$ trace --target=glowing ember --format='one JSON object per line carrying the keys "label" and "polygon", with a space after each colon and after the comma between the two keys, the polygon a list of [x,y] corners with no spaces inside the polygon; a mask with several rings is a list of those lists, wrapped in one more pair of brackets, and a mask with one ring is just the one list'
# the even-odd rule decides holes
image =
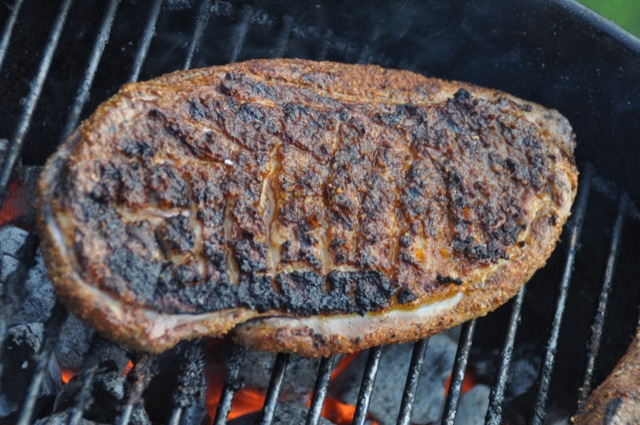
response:
{"label": "glowing ember", "polygon": [[133,369],[134,365],[132,361],[129,361],[122,371],[121,374],[122,377],[127,376],[129,372]]}
{"label": "glowing ember", "polygon": [[348,354],[346,355],[342,358],[337,366],[332,372],[330,378],[332,380],[334,379],[343,372],[346,368],[356,357],[358,353],[351,353],[353,354]]}
{"label": "glowing ember", "polygon": [[62,380],[63,385],[68,383],[70,380],[77,372],[69,370],[63,369],[61,370]]}
{"label": "glowing ember", "polygon": [[[208,361],[205,376],[207,381],[206,400],[206,407],[211,423],[215,417],[217,406],[221,396],[224,383],[225,368],[220,360],[221,346],[215,341],[207,345]],[[261,391],[245,388],[237,391],[234,396],[230,413],[228,419],[238,418],[262,410],[265,400],[265,394]],[[340,401],[331,397],[326,397],[321,416],[338,425],[346,425],[352,423],[355,410],[355,406]],[[332,380],[345,370],[351,361],[355,358],[356,354],[344,356],[332,373],[330,379]],[[312,394],[310,394],[306,404],[308,408],[311,402]],[[377,425],[376,421],[371,421],[371,425]]]}
{"label": "glowing ember", "polygon": [[0,210],[0,226],[4,225],[18,219],[24,215],[30,210],[31,198],[27,190],[23,189],[23,186],[18,182],[11,182],[8,187],[8,192]]}
{"label": "glowing ember", "polygon": [[[476,384],[475,380],[471,374],[467,372],[464,376],[462,385],[461,390],[462,395],[467,392],[473,388]],[[451,373],[445,382],[444,387],[445,395],[448,394],[451,381],[452,378]]]}
{"label": "glowing ember", "polygon": [[[323,405],[322,416],[337,425],[349,425],[353,423],[353,419],[355,414],[356,406],[342,402],[337,399],[331,397],[327,397]],[[367,414],[367,419],[369,419],[371,425],[377,425],[376,421],[372,420],[371,416]],[[310,407],[311,395],[307,403],[307,407]]]}

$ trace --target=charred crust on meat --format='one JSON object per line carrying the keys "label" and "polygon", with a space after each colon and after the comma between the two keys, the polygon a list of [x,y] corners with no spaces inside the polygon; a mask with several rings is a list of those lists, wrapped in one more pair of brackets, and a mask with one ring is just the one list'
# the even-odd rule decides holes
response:
{"label": "charred crust on meat", "polygon": [[447,284],[452,283],[458,286],[463,284],[463,283],[462,279],[449,276],[445,276],[438,274],[436,277],[437,282],[440,284]]}
{"label": "charred crust on meat", "polygon": [[[548,135],[539,121],[544,110],[497,92],[465,84],[431,80],[407,72],[306,61],[259,61],[165,76],[152,82],[129,85],[83,124],[50,162],[40,190],[46,194],[40,225],[60,289],[81,313],[97,310],[74,283],[77,278],[121,303],[128,319],[150,313],[160,315],[213,315],[229,318],[222,333],[258,314],[296,316],[384,313],[401,304],[404,310],[453,296],[464,278],[472,294],[476,285],[494,286],[511,278],[520,283],[543,263],[564,222],[574,193],[576,172],[572,164],[573,137],[566,121],[556,111],[546,114],[555,126]],[[312,330],[297,330],[298,338],[314,338],[319,346],[344,347],[354,338],[335,341]],[[60,240],[52,238],[51,222],[58,226],[66,252],[59,251]],[[383,340],[364,336],[356,345],[366,347]],[[395,334],[400,339],[428,332],[414,329]],[[505,299],[517,283],[507,282],[509,288],[492,299]],[[542,246],[535,232],[547,234],[552,241]],[[445,327],[445,319],[431,323],[432,329]],[[174,331],[184,336],[190,326]],[[176,337],[167,332],[162,343]],[[138,328],[152,326],[147,318]]]}
{"label": "charred crust on meat", "polygon": [[460,88],[453,96],[454,100],[458,101],[459,102],[463,102],[467,101],[471,98],[471,94],[466,90],[464,88]]}
{"label": "charred crust on meat", "polygon": [[402,288],[398,291],[397,298],[398,302],[401,304],[407,304],[418,299],[418,295],[415,292],[408,288]]}

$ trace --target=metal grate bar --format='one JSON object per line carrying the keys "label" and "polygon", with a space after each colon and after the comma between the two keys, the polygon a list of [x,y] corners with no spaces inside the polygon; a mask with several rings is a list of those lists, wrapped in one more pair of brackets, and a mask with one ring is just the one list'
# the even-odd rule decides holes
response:
{"label": "metal grate bar", "polygon": [[426,352],[429,340],[429,337],[416,342],[414,346],[406,381],[397,421],[397,425],[409,425],[413,408],[415,403],[415,397],[424,361],[424,356]]}
{"label": "metal grate bar", "polygon": [[183,67],[186,70],[191,68],[193,58],[199,46],[200,41],[203,35],[209,20],[211,13],[210,0],[203,0],[198,10],[196,18],[195,27],[190,40],[186,58]]}
{"label": "metal grate bar", "polygon": [[58,332],[67,315],[66,310],[57,302],[51,316],[45,326],[41,351],[36,355],[35,362],[35,371],[28,388],[21,409],[19,418],[15,424],[18,425],[29,425],[34,414],[37,399],[40,392],[40,387],[45,374],[47,373],[49,363],[58,339]]}
{"label": "metal grate bar", "polygon": [[129,372],[128,379],[127,392],[127,401],[122,410],[122,412],[116,423],[118,425],[127,425],[130,421],[134,406],[140,404],[143,398],[143,393],[148,386],[149,382],[156,372],[157,365],[155,356],[148,354],[142,354],[134,364],[134,368]]}
{"label": "metal grate bar", "polygon": [[228,358],[227,369],[227,373],[224,380],[224,384],[218,405],[216,410],[216,414],[214,420],[214,425],[225,425],[227,421],[227,417],[231,410],[233,398],[235,394],[242,386],[239,376],[240,368],[245,356],[245,348],[239,345],[234,345]]}
{"label": "metal grate bar", "polygon": [[284,56],[288,48],[288,45],[293,22],[293,18],[287,15],[283,17],[283,22],[281,32],[280,32],[276,46],[271,56],[273,58],[279,58]]}
{"label": "metal grate bar", "polygon": [[306,420],[306,425],[317,425],[321,416],[323,406],[327,393],[328,386],[335,362],[335,356],[330,356],[321,359],[315,384],[311,402]]}
{"label": "metal grate bar", "polygon": [[101,351],[106,346],[106,342],[94,334],[89,354],[83,365],[80,378],[82,381],[80,390],[76,398],[76,403],[69,412],[67,425],[78,425],[86,408],[90,403],[92,396],[91,392],[98,367]]}
{"label": "metal grate bar", "polygon": [[168,425],[179,425],[182,414],[182,407],[177,407],[173,409]]}
{"label": "metal grate bar", "polygon": [[204,392],[204,384],[203,380],[205,363],[202,340],[195,340],[188,343],[185,348],[183,354],[184,359],[181,366],[177,386],[172,395],[172,401],[174,408],[172,412],[170,425],[178,425],[184,410],[189,408],[201,398]]}
{"label": "metal grate bar", "polygon": [[73,0],[64,0],[49,37],[40,64],[38,71],[30,86],[31,88],[26,100],[23,111],[14,134],[10,141],[6,155],[0,169],[0,206],[4,201],[12,172],[21,150],[24,143],[24,139],[29,128],[30,122],[54,56],[67,15]]}
{"label": "metal grate bar", "polygon": [[230,58],[230,63],[236,62],[239,56],[243,46],[249,29],[249,25],[251,18],[253,14],[251,7],[245,5],[245,6],[242,10],[241,18],[233,37],[233,41],[232,50]]}
{"label": "metal grate bar", "polygon": [[0,42],[0,71],[1,71],[6,54],[13,29],[15,23],[21,7],[24,0],[16,0],[15,4],[14,4],[10,15],[5,25]]}
{"label": "metal grate bar", "polygon": [[265,403],[262,412],[262,417],[260,423],[262,425],[269,425],[272,423],[275,410],[283,379],[290,355],[285,353],[278,353],[274,365],[268,389],[266,394]]}
{"label": "metal grate bar", "polygon": [[83,107],[88,99],[90,90],[105,47],[108,41],[115,16],[120,0],[111,0],[103,17],[98,34],[96,38],[84,76],[76,94],[74,101],[67,118],[62,134],[62,142],[67,138],[78,124]]}
{"label": "metal grate bar", "polygon": [[356,409],[352,425],[364,425],[370,402],[371,396],[374,386],[383,347],[381,346],[370,348],[367,360],[356,405]]}
{"label": "metal grate bar", "polygon": [[612,238],[609,255],[608,257],[603,285],[599,296],[599,300],[596,314],[592,328],[592,333],[589,345],[589,350],[587,356],[587,363],[584,375],[583,383],[579,390],[579,396],[577,412],[578,414],[583,412],[586,406],[586,402],[592,388],[595,364],[599,351],[605,319],[608,300],[616,264],[616,262],[622,237],[622,232],[627,205],[627,198],[624,194],[619,201],[618,211],[612,234]]}
{"label": "metal grate bar", "polygon": [[451,375],[451,380],[443,413],[442,425],[454,425],[457,414],[458,404],[460,398],[463,380],[471,346],[476,324],[476,318],[463,324]]}
{"label": "metal grate bar", "polygon": [[515,339],[521,316],[521,310],[526,287],[522,286],[513,302],[512,310],[508,325],[507,334],[500,356],[500,363],[496,380],[491,390],[485,424],[489,425],[498,425],[502,423],[502,410],[503,406],[505,389],[506,387]]}
{"label": "metal grate bar", "polygon": [[163,0],[155,0],[152,6],[151,13],[144,32],[134,60],[134,63],[131,74],[129,78],[129,82],[134,82],[138,80],[144,61],[147,55],[153,37],[155,33],[156,26],[160,13]]}
{"label": "metal grate bar", "polygon": [[546,415],[546,408],[552,372],[555,361],[555,357],[561,324],[570,285],[572,272],[576,254],[578,247],[578,242],[582,228],[591,184],[591,169],[587,168],[574,214],[574,221],[570,231],[569,244],[564,270],[560,286],[560,293],[557,300],[554,318],[550,335],[546,349],[543,365],[540,372],[538,385],[531,423],[533,425],[543,425]]}

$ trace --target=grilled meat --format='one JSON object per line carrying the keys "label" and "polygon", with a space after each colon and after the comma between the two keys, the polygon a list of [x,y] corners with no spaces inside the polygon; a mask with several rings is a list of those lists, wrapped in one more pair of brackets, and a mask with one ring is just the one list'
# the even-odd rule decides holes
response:
{"label": "grilled meat", "polygon": [[585,411],[573,418],[573,422],[577,425],[593,425],[636,424],[640,423],[640,332],[630,346],[628,351],[617,364],[613,371],[599,387],[594,390],[587,400]]}
{"label": "grilled meat", "polygon": [[297,60],[258,60],[231,65],[174,73],[144,83],[128,84],[84,122],[49,160],[40,182],[39,227],[50,272],[61,301],[103,333],[137,350],[160,352],[187,338],[222,335],[233,329],[239,342],[257,348],[295,352],[312,356],[362,349],[377,344],[421,338],[493,310],[513,296],[551,254],[569,213],[578,185],[573,156],[574,138],[567,120],[556,112],[497,91],[373,66]]}

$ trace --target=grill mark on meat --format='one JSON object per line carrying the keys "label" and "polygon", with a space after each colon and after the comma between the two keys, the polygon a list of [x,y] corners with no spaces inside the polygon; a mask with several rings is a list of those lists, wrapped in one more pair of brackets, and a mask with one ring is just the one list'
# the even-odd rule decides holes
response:
{"label": "grill mark on meat", "polygon": [[224,246],[226,254],[225,260],[226,264],[227,275],[230,283],[234,285],[238,284],[240,280],[240,273],[238,265],[233,254],[233,249],[231,245],[232,241],[232,227],[233,225],[231,213],[232,214],[233,205],[236,201],[235,199],[227,198],[224,207],[224,220],[223,224],[224,234]]}

